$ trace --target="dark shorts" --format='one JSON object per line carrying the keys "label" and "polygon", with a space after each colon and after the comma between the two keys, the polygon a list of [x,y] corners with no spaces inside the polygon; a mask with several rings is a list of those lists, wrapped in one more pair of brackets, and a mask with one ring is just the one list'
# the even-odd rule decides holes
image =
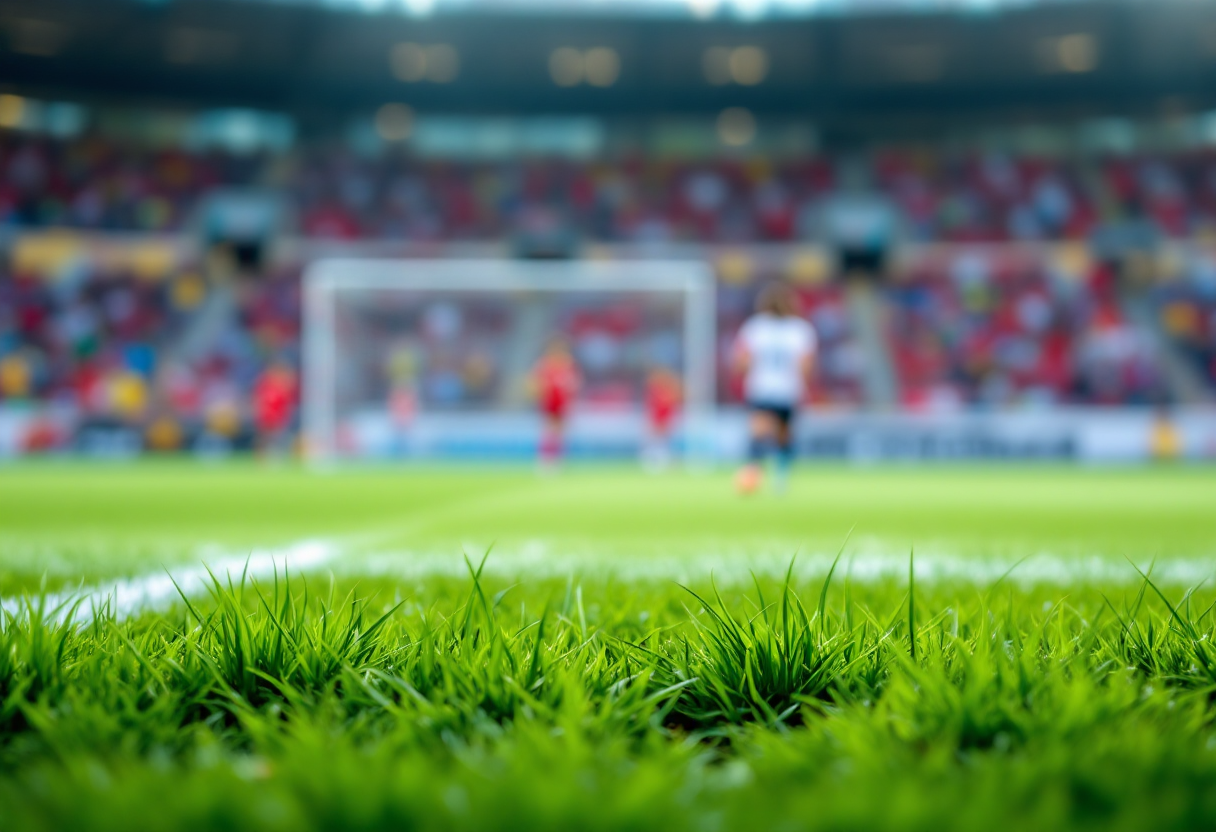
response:
{"label": "dark shorts", "polygon": [[760,402],[749,402],[749,408],[754,413],[763,413],[768,414],[774,417],[782,427],[789,427],[795,414],[795,407],[791,405]]}

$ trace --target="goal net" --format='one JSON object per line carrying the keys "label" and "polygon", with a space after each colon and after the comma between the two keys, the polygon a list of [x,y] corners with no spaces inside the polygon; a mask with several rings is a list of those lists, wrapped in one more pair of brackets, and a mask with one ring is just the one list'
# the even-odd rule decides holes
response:
{"label": "goal net", "polygon": [[715,320],[712,272],[697,262],[547,262],[480,260],[318,260],[305,274],[303,421],[305,447],[313,460],[459,457],[485,459],[524,458],[535,454],[541,429],[532,380],[537,361],[556,341],[564,344],[575,359],[582,381],[571,411],[565,444],[569,456],[588,458],[626,457],[644,452],[656,442],[646,400],[657,378],[679,386],[681,403],[665,444],[669,452],[691,457],[703,452],[709,411],[714,400]]}

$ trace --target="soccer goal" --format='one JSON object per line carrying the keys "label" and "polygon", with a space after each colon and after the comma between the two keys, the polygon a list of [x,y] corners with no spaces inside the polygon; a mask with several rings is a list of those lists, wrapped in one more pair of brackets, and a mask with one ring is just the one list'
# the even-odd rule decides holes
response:
{"label": "soccer goal", "polygon": [[536,451],[541,421],[535,406],[533,369],[544,351],[560,341],[573,356],[582,379],[569,420],[565,449],[575,458],[619,458],[638,455],[656,437],[647,410],[648,385],[657,375],[678,380],[682,402],[667,439],[674,454],[688,458],[705,454],[715,383],[715,306],[713,274],[705,264],[691,261],[540,262],[495,260],[388,260],[336,259],[315,262],[305,273],[303,384],[303,426],[305,447],[311,460],[419,458],[509,459],[530,457]]}

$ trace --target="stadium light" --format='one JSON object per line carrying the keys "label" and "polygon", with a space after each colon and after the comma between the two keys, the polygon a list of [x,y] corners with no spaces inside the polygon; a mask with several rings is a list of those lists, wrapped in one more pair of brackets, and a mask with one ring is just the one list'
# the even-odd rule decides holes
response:
{"label": "stadium light", "polygon": [[20,127],[24,120],[26,108],[26,100],[20,96],[9,94],[0,94],[0,127],[10,129]]}
{"label": "stadium light", "polygon": [[549,73],[554,83],[561,87],[573,87],[583,83],[598,87],[610,87],[618,80],[620,72],[620,59],[617,51],[609,47],[594,47],[584,51],[571,47],[561,47],[551,52],[548,63]]}
{"label": "stadium light", "polygon": [[723,110],[718,116],[716,125],[719,138],[722,144],[731,147],[742,147],[748,145],[754,140],[757,129],[755,117],[748,109],[737,107],[733,107]]}
{"label": "stadium light", "polygon": [[752,86],[760,84],[767,76],[769,68],[769,60],[766,50],[756,46],[741,46],[731,51],[729,59],[729,66],[731,78],[739,85]]}
{"label": "stadium light", "polygon": [[423,80],[426,75],[426,55],[425,50],[420,44],[409,42],[404,42],[395,45],[390,51],[389,62],[394,77],[403,82],[411,83]]}
{"label": "stadium light", "polygon": [[412,42],[402,42],[391,48],[389,56],[389,63],[392,74],[400,81],[407,83],[414,83],[425,81],[436,83],[450,83],[458,76],[460,67],[459,52],[449,44],[444,43],[424,45]]}
{"label": "stadium light", "polygon": [[1060,39],[1058,49],[1060,64],[1062,68],[1069,72],[1078,73],[1088,72],[1095,68],[1097,61],[1097,51],[1095,39],[1090,34],[1073,34],[1065,36]]}
{"label": "stadium light", "polygon": [[715,86],[724,86],[732,83],[744,86],[754,86],[763,82],[769,73],[769,57],[767,51],[756,45],[745,45],[736,47],[714,46],[705,50],[702,57],[702,70],[707,82]]}
{"label": "stadium light", "polygon": [[1091,72],[1097,67],[1099,60],[1099,46],[1096,38],[1090,33],[1073,33],[1068,35],[1047,37],[1038,41],[1036,50],[1040,71],[1047,73],[1066,73],[1079,74]]}
{"label": "stadium light", "polygon": [[375,116],[375,126],[377,134],[383,141],[393,143],[404,141],[409,137],[413,129],[414,114],[411,108],[404,104],[398,103],[387,103],[380,107]]}
{"label": "stadium light", "polygon": [[599,87],[608,87],[613,85],[619,77],[620,71],[620,60],[616,51],[607,47],[596,47],[585,52],[583,60],[585,76],[588,84]]}
{"label": "stadium light", "polygon": [[561,87],[571,87],[576,86],[582,82],[584,75],[584,61],[582,53],[578,50],[570,47],[561,47],[551,53],[548,64],[550,76],[555,84]]}

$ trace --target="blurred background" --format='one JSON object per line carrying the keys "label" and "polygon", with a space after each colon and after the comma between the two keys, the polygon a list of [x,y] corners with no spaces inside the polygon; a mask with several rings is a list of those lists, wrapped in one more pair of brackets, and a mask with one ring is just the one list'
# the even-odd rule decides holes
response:
{"label": "blurred background", "polygon": [[[303,279],[308,266],[326,258],[621,263],[671,259],[704,264],[713,272],[714,455],[731,458],[742,450],[742,402],[727,360],[734,335],[766,281],[789,280],[821,339],[821,361],[798,439],[803,454],[836,459],[1015,458],[1130,460],[1216,457],[1216,2],[1209,0],[531,0],[4,0],[0,5],[0,456],[297,453],[309,443],[300,433]],[[680,299],[621,295],[552,303],[541,324],[518,295],[446,296],[441,293],[368,302],[375,318],[351,328],[351,353],[376,356],[360,395],[391,420],[395,408],[446,419],[472,413],[477,431],[514,424],[512,436],[471,446],[483,454],[522,453],[532,440],[520,336],[566,338],[588,377],[579,408],[591,421],[575,450],[602,456],[634,454],[627,441],[596,447],[595,415],[639,411],[653,366],[681,369]],[[339,431],[352,454],[383,456],[457,454],[462,447],[391,442],[364,412]]]}

